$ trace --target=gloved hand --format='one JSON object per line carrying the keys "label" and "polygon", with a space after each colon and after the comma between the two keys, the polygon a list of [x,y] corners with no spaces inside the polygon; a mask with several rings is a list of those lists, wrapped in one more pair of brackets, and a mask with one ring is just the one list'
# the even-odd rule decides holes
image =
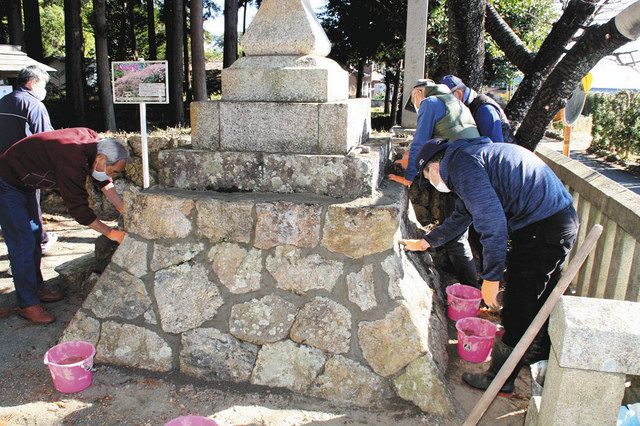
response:
{"label": "gloved hand", "polygon": [[422,239],[414,239],[416,240],[408,239],[403,240],[398,240],[400,245],[403,250],[414,251],[418,251],[422,252],[428,250],[431,246],[426,240]]}
{"label": "gloved hand", "polygon": [[497,300],[497,296],[499,291],[499,281],[495,281],[483,280],[481,291],[483,299],[486,305],[493,309],[500,310],[500,305]]}
{"label": "gloved hand", "polygon": [[400,176],[393,174],[389,174],[388,176],[389,180],[396,182],[408,187],[409,186],[410,186],[412,182],[401,176]]}
{"label": "gloved hand", "polygon": [[107,235],[106,234],[107,238],[120,244],[122,243],[126,235],[127,235],[125,231],[123,231],[116,229],[111,229]]}
{"label": "gloved hand", "polygon": [[394,161],[394,164],[399,164],[402,168],[402,169],[406,170],[408,166],[409,154],[409,152],[406,152],[401,159]]}

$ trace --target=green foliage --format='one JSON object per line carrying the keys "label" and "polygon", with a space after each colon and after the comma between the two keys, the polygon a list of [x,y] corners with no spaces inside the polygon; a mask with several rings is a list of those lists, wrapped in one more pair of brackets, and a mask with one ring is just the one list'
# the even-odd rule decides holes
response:
{"label": "green foliage", "polygon": [[640,96],[636,94],[632,95],[627,92],[620,92],[616,94],[599,94],[594,96],[592,109],[593,121],[592,133],[593,139],[592,145],[617,154],[622,158],[626,158],[631,154],[640,154]]}

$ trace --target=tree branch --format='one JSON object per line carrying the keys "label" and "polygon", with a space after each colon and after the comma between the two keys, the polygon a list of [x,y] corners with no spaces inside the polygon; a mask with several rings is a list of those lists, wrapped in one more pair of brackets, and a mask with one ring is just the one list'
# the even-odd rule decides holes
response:
{"label": "tree branch", "polygon": [[504,53],[509,61],[525,74],[531,65],[535,55],[529,51],[527,47],[504,20],[493,6],[487,1],[485,9],[486,14],[485,27],[486,30]]}

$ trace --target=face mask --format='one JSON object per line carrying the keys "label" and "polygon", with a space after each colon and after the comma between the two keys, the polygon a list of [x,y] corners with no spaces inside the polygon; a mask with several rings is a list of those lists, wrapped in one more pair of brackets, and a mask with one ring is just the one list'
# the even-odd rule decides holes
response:
{"label": "face mask", "polygon": [[443,193],[447,193],[451,192],[451,191],[443,181],[439,181],[441,182],[439,184],[435,186],[435,189]]}
{"label": "face mask", "polygon": [[101,182],[109,181],[110,179],[106,172],[102,171],[93,170],[92,173],[92,177]]}
{"label": "face mask", "polygon": [[47,94],[46,85],[38,85],[34,87],[32,91],[34,95],[39,101],[43,101],[46,97]]}

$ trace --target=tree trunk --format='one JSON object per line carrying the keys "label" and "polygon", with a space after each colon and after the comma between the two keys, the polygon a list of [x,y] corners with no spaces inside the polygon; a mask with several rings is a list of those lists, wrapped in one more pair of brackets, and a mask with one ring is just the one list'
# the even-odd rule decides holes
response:
{"label": "tree trunk", "polygon": [[487,1],[485,10],[486,14],[485,29],[506,55],[507,59],[522,72],[526,73],[530,68],[535,56],[526,46],[517,35],[513,32],[509,26],[499,14],[489,1]]}
{"label": "tree trunk", "polygon": [[189,0],[184,1],[183,22],[183,53],[184,75],[184,79],[183,90],[186,95],[186,100],[187,104],[191,102],[192,98],[191,87],[190,83],[191,81],[190,63],[189,56],[190,58],[189,49],[189,29],[188,18],[189,14],[187,8],[187,4]]}
{"label": "tree trunk", "polygon": [[582,0],[571,0],[562,16],[554,25],[552,30],[543,43],[513,97],[507,106],[505,112],[509,119],[513,130],[517,129],[520,123],[534,101],[540,87],[551,72],[559,59],[565,52],[565,47],[571,40],[577,31],[588,21],[595,10],[596,2],[586,2]]}
{"label": "tree trunk", "polygon": [[391,110],[391,126],[395,126],[399,121],[397,116],[398,114],[398,101],[400,93],[401,73],[401,68],[399,65],[395,72],[394,77],[395,77],[394,82],[394,86],[392,99]]}
{"label": "tree trunk", "polygon": [[[582,78],[596,65],[599,60],[608,55],[631,40],[620,32],[616,26],[616,17],[601,26],[592,26],[588,28],[580,39],[563,58],[543,84],[516,134],[517,143],[533,151],[543,136],[546,128],[553,117],[565,102]],[[640,28],[640,15],[635,20],[636,28]]]}
{"label": "tree trunk", "polygon": [[204,47],[203,18],[203,0],[190,0],[191,8],[191,38],[192,60],[192,81],[194,97],[194,101],[203,101],[207,99],[205,62]]}
{"label": "tree trunk", "polygon": [[184,11],[183,0],[167,0],[167,3],[171,3],[171,14],[167,19],[171,21],[170,28],[171,32],[167,35],[168,44],[170,44],[170,56],[166,56],[171,59],[169,63],[170,71],[170,100],[172,115],[172,123],[176,126],[182,126],[184,121],[183,98],[183,84],[184,78],[183,69],[183,13]]}
{"label": "tree trunk", "polygon": [[19,46],[23,46],[24,42],[24,38],[22,20],[21,0],[11,0],[8,4],[8,9],[7,14],[8,20],[9,42],[12,45]]}
{"label": "tree trunk", "polygon": [[363,92],[362,88],[364,79],[364,68],[366,64],[366,62],[364,59],[360,59],[358,63],[357,73],[356,88],[356,95],[355,93],[356,98],[362,98],[363,96]]}
{"label": "tree trunk", "polygon": [[127,30],[129,44],[129,48],[131,53],[131,58],[129,59],[135,60],[139,59],[137,48],[136,34],[135,31],[136,25],[135,12],[136,0],[128,0],[126,3],[127,13],[127,17],[128,25],[126,26]]}
{"label": "tree trunk", "polygon": [[477,90],[481,88],[484,78],[484,58],[485,54],[484,43],[484,30],[485,0],[447,0],[448,30],[448,42],[449,72],[456,75],[462,79],[466,85]]}
{"label": "tree trunk", "polygon": [[391,83],[391,79],[392,75],[388,70],[385,74],[385,88],[384,109],[384,114],[388,114],[390,111]]}
{"label": "tree trunk", "polygon": [[247,11],[248,1],[249,0],[245,1],[243,9],[243,36],[246,32],[247,15]]}
{"label": "tree trunk", "polygon": [[105,0],[93,0],[94,28],[95,34],[96,54],[98,85],[100,102],[102,110],[104,129],[111,131],[117,131],[110,80],[110,73],[108,47],[106,23],[106,15]]}
{"label": "tree trunk", "polygon": [[156,30],[155,19],[154,0],[146,0],[147,22],[148,41],[149,47],[148,54],[150,60],[157,60],[157,51]]}
{"label": "tree trunk", "polygon": [[44,51],[42,41],[42,29],[40,21],[40,16],[38,0],[23,0],[24,26],[24,42],[28,56],[37,61],[42,62],[44,58]]}
{"label": "tree trunk", "polygon": [[71,126],[83,126],[85,122],[84,89],[85,82],[83,68],[83,38],[81,14],[81,0],[64,0],[65,32],[65,66],[66,94],[69,111],[73,112],[71,120],[68,124]]}
{"label": "tree trunk", "polygon": [[225,20],[224,42],[223,53],[223,67],[226,68],[232,65],[237,60],[238,54],[238,0],[225,0],[224,12]]}

